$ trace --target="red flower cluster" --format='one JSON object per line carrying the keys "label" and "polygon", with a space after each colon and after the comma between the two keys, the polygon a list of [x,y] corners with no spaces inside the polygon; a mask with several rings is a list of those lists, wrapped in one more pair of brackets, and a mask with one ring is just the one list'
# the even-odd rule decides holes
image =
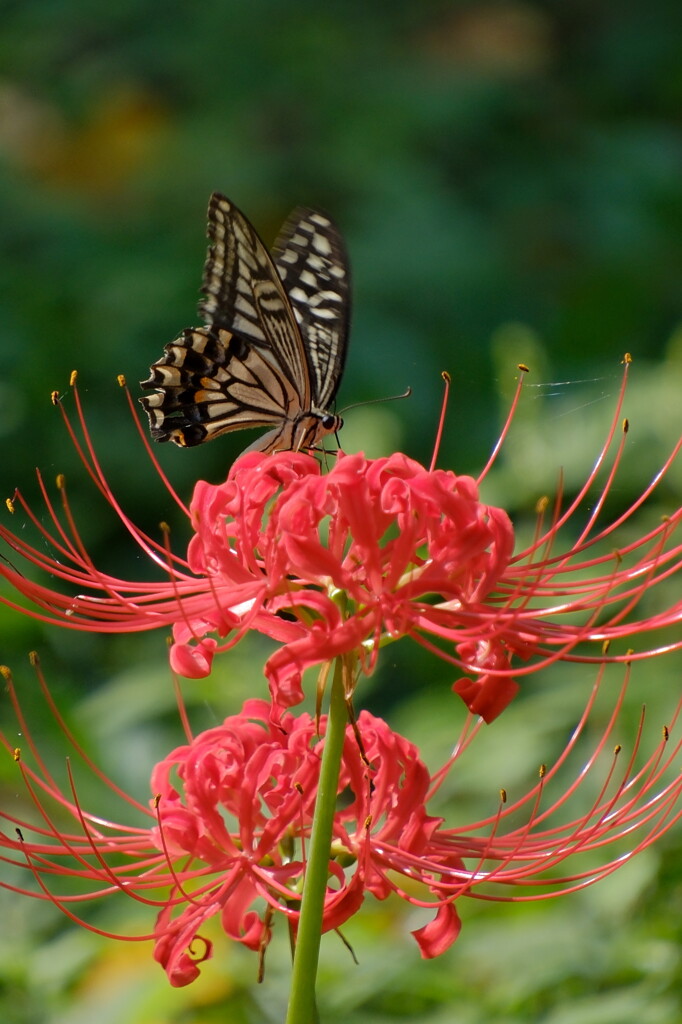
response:
{"label": "red flower cluster", "polygon": [[[37,760],[37,770],[29,767],[1,733],[0,740],[19,764],[42,823],[38,826],[2,812],[0,818],[17,827],[18,839],[0,831],[1,861],[30,870],[40,882],[40,893],[18,890],[51,901],[80,924],[70,907],[118,891],[160,909],[154,933],[155,955],[174,985],[186,985],[199,974],[199,964],[211,956],[212,944],[198,933],[203,922],[219,913],[225,934],[254,950],[264,949],[270,938],[270,915],[253,908],[260,901],[287,916],[295,930],[306,863],[306,847],[315,807],[326,717],[318,724],[308,715],[284,714],[274,723],[270,703],[249,700],[241,712],[171,752],[152,772],[152,811],[127,801],[154,820],[148,828],[131,828],[108,821],[81,808],[74,794],[63,794],[37,753],[14,693],[9,672],[4,670],[27,743]],[[356,733],[349,725],[344,745],[338,789],[344,800],[335,813],[322,930],[336,929],[357,911],[367,892],[382,900],[396,890],[395,871],[418,877],[417,865],[443,820],[429,816],[424,808],[431,780],[415,746],[368,712],[360,713]],[[435,876],[429,883],[437,918],[414,933],[424,955],[435,955],[457,938],[459,923],[450,893],[440,890]],[[445,846],[436,853],[441,871],[464,871],[459,849]],[[78,879],[87,890],[79,896],[54,894],[48,887],[56,877]],[[57,822],[66,810],[82,832],[66,833]],[[55,820],[48,799],[60,809]],[[164,887],[169,895],[153,896]]]}
{"label": "red flower cluster", "polygon": [[[6,887],[53,903],[76,923],[100,931],[75,915],[80,903],[119,893],[157,910],[156,926],[149,938],[154,940],[154,955],[175,987],[191,983],[212,953],[212,943],[200,934],[203,923],[217,915],[228,937],[262,953],[270,940],[273,913],[297,928],[327,720],[286,712],[275,722],[269,702],[249,700],[242,711],[171,752],[151,773],[152,800],[147,808],[122,794],[86,757],[60,718],[62,729],[89,770],[149,821],[146,827],[132,827],[106,820],[80,806],[74,780],[69,794],[63,793],[40,757],[16,698],[9,672],[3,669],[25,741],[36,765],[32,768],[1,733],[0,741],[17,762],[39,817],[37,825],[4,811],[0,817],[13,831],[0,830],[0,862],[31,873],[40,885],[36,892],[3,882]],[[527,900],[569,891],[592,884],[656,841],[681,818],[682,777],[677,769],[682,740],[670,741],[677,713],[659,743],[642,762],[639,753],[642,729],[619,772],[618,755],[610,752],[625,688],[621,691],[607,726],[601,725],[587,767],[580,758],[576,776],[549,806],[542,806],[546,785],[568,769],[568,758],[587,729],[600,686],[598,678],[583,715],[561,756],[530,791],[484,820],[446,828],[443,819],[427,813],[427,803],[475,737],[468,722],[449,761],[431,777],[414,744],[365,711],[358,716],[357,729],[346,728],[330,847],[322,931],[338,928],[358,910],[368,892],[381,901],[393,892],[413,906],[430,909],[431,921],[413,932],[423,957],[436,957],[451,945],[461,930],[455,902],[463,896],[500,900]],[[568,804],[595,771],[605,771],[595,796],[572,817]],[[598,855],[598,864],[581,862],[579,873],[551,873],[577,853]],[[70,815],[77,830],[65,832],[65,815]],[[60,878],[68,885],[66,895],[54,891]],[[615,843],[618,848],[605,863],[604,850]],[[39,671],[43,692],[55,710]]]}
{"label": "red flower cluster", "polygon": [[[548,502],[540,502],[535,538],[514,554],[514,532],[507,512],[480,501],[478,480],[424,467],[402,454],[376,460],[341,453],[328,473],[307,453],[244,454],[219,486],[199,482],[187,513],[192,531],[186,559],[142,533],[122,511],[98,463],[78,404],[82,439],[66,424],[92,481],[163,579],[153,583],[123,580],[98,570],[82,541],[60,477],[60,510],[40,480],[47,516],[36,515],[18,492],[9,504],[38,530],[39,542],[0,526],[12,558],[0,561],[0,574],[30,607],[2,595],[1,603],[67,628],[106,633],[172,627],[171,665],[189,679],[209,675],[215,656],[234,646],[247,631],[258,630],[280,643],[264,666],[273,702],[255,700],[214,728],[179,746],[153,769],[151,809],[127,798],[97,770],[71,737],[40,678],[50,708],[84,763],[143,816],[143,827],[119,825],[82,809],[72,777],[70,793],[63,793],[41,759],[16,699],[8,670],[2,669],[34,767],[0,733],[0,740],[18,763],[40,824],[0,812],[18,837],[0,830],[0,861],[31,873],[39,891],[7,886],[52,902],[75,922],[78,902],[120,892],[157,911],[153,953],[176,987],[192,983],[213,947],[200,931],[207,920],[218,916],[227,936],[262,954],[268,943],[274,914],[284,917],[297,937],[293,988],[314,974],[320,931],[340,928],[359,908],[367,892],[382,900],[392,893],[431,912],[431,920],[413,933],[424,957],[441,954],[459,935],[457,898],[532,899],[528,887],[537,884],[545,896],[591,884],[658,839],[681,817],[680,740],[670,742],[669,729],[641,765],[643,723],[623,768],[606,750],[621,708],[621,692],[588,760],[547,808],[547,789],[585,731],[607,661],[627,663],[681,647],[682,598],[674,595],[660,612],[640,610],[642,598],[682,569],[682,544],[674,540],[682,509],[614,548],[615,539],[654,490],[679,453],[680,440],[646,492],[604,526],[603,513],[623,453],[625,430],[617,443],[619,406],[595,466],[572,501],[545,520]],[[446,829],[444,819],[428,814],[426,806],[482,725],[502,713],[519,689],[519,679],[559,660],[599,664],[597,684],[565,751],[529,793],[482,821]],[[365,710],[347,727],[351,694],[362,673],[372,672],[382,647],[407,636],[453,667],[453,688],[472,712],[448,762],[431,776],[413,744]],[[336,661],[329,719],[284,710],[304,700],[303,673],[319,665],[323,682]],[[565,809],[593,767],[607,759],[606,777],[593,800],[572,816]],[[574,854],[598,851],[600,864],[574,875],[551,873]],[[15,565],[21,557],[48,575],[48,583],[35,582]],[[630,846],[603,862],[604,847],[625,838]],[[523,895],[490,895],[494,884],[520,886]],[[60,876],[70,883],[66,895],[53,891]],[[73,834],[63,831],[65,814],[77,824]]]}
{"label": "red flower cluster", "polygon": [[[269,942],[269,921],[252,907],[259,897],[287,915],[295,928],[305,867],[305,843],[310,831],[316,798],[322,744],[315,722],[308,714],[285,714],[275,725],[270,718],[271,708],[265,701],[248,701],[241,713],[173,752],[153,770],[152,789],[157,792],[159,826],[152,831],[152,839],[173,863],[187,856],[178,890],[192,880],[192,892],[179,894],[186,907],[177,918],[172,918],[174,899],[158,918],[156,954],[174,984],[186,984],[198,974],[196,962],[188,952],[203,921],[219,912],[225,934],[256,951]],[[347,729],[338,792],[344,794],[343,807],[336,811],[329,865],[329,886],[324,908],[322,931],[338,928],[358,910],[367,892],[382,900],[396,888],[389,875],[391,848],[417,861],[442,820],[427,816],[424,804],[431,779],[414,746],[378,719],[363,711],[357,724],[371,769],[361,754],[352,728]],[[423,949],[444,948],[457,938],[458,922],[454,910],[414,934]],[[452,870],[464,868],[457,853],[449,850],[443,860]],[[210,943],[205,943],[203,959],[210,955]],[[319,732],[324,735],[326,719],[321,719]]]}
{"label": "red flower cluster", "polygon": [[[261,623],[286,611],[292,619],[288,641],[267,661],[266,670],[277,703],[289,706],[302,700],[301,677],[305,669],[354,652],[365,671],[373,669],[381,645],[403,636],[439,631],[444,622],[461,629],[463,642],[472,617],[505,573],[513,550],[513,530],[505,511],[481,504],[474,480],[444,471],[429,471],[402,454],[370,462],[363,455],[341,456],[325,476],[316,461],[305,454],[284,453],[270,457],[255,452],[238,460],[224,485],[197,484],[190,510],[195,533],[187,556],[191,570],[206,580],[205,601],[196,616],[189,609],[174,627],[173,667],[183,676],[205,675],[219,646],[213,636],[193,643],[203,632],[225,633],[225,610],[251,605],[244,617]],[[514,690],[509,680],[496,680],[495,712],[500,711]]]}

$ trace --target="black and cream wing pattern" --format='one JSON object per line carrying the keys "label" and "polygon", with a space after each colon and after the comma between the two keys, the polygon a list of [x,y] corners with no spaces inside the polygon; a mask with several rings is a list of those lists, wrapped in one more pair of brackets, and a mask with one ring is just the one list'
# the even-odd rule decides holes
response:
{"label": "black and cream wing pattern", "polygon": [[208,210],[209,250],[205,264],[199,312],[206,326],[185,329],[164,351],[141,386],[152,393],[142,399],[154,439],[191,447],[227,432],[250,427],[270,427],[249,449],[267,452],[315,448],[324,437],[339,430],[343,421],[330,410],[340,382],[346,354],[349,325],[349,267],[344,242],[334,222],[323,212],[301,207],[294,210],[284,224],[270,254],[245,216],[221,193],[212,194]]}

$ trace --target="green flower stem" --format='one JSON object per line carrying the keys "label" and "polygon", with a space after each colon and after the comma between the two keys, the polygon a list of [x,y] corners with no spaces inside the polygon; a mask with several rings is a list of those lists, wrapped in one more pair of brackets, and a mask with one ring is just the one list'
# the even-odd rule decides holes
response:
{"label": "green flower stem", "polygon": [[330,705],[321,763],[319,782],[302,896],[301,910],[294,956],[291,991],[286,1024],[316,1024],[318,1017],[315,991],[325,893],[327,888],[329,860],[334,816],[336,808],[338,782],[347,718],[347,711],[343,689],[343,666],[340,657],[336,662],[331,692]]}

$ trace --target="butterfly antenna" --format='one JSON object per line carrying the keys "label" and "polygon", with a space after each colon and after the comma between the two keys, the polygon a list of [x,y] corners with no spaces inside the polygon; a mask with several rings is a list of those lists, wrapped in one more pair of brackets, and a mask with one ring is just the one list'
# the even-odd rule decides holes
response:
{"label": "butterfly antenna", "polygon": [[399,400],[409,398],[412,393],[412,389],[409,385],[403,394],[373,399],[352,404],[343,408],[339,413],[340,416],[351,410],[360,407]]}
{"label": "butterfly antenna", "polygon": [[451,375],[446,371],[442,371],[441,375],[445,385],[440,417],[437,432],[433,453],[429,469],[429,472],[433,472],[437,459],[442,438],[447,407],[451,383]]}

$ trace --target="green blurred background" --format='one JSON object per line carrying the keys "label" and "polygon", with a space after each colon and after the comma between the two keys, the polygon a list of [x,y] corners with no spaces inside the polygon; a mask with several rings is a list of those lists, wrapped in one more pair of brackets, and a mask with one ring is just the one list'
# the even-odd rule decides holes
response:
{"label": "green blurred background", "polygon": [[[497,437],[520,360],[531,366],[521,426],[485,496],[514,511],[521,532],[538,496],[553,488],[561,465],[570,491],[584,477],[598,450],[619,387],[621,354],[633,353],[631,457],[619,479],[618,501],[624,508],[659,465],[680,431],[682,275],[682,10],[675,0],[530,2],[189,2],[120,1],[109,9],[88,0],[4,0],[0,38],[0,409],[3,498],[17,486],[35,496],[34,465],[50,479],[65,471],[80,526],[97,563],[137,575],[143,571],[114,517],[100,514],[50,400],[76,367],[98,454],[127,510],[148,531],[174,513],[136,437],[115,378],[124,372],[134,392],[165,343],[196,320],[208,195],[217,188],[235,200],[269,243],[292,205],[320,205],[334,215],[348,240],[354,277],[352,342],[338,405],[414,390],[408,401],[349,412],[342,440],[346,449],[430,457],[441,401],[440,370],[453,373],[453,394],[440,462],[461,472],[477,472]],[[460,1022],[671,1022],[682,1017],[680,834],[623,876],[551,906],[464,906],[465,929],[452,953],[433,964],[420,963],[400,907],[363,911],[351,936],[362,965],[356,969],[333,937],[325,944],[325,1020]],[[186,992],[173,992],[145,949],[112,944],[66,927],[56,910],[0,895],[0,1007],[10,1024],[156,1024],[280,1020],[287,979],[285,951],[273,952],[265,987],[254,989],[252,960],[223,944],[199,981]],[[39,647],[52,687],[105,767],[144,801],[150,764],[181,739],[168,684],[163,636],[97,639],[42,628],[1,612],[0,661],[11,664],[30,705],[35,692],[25,652]],[[573,671],[532,687],[497,730],[467,774],[467,814],[488,814],[498,786],[532,777],[538,761],[555,757],[592,683]],[[419,733],[427,755],[441,756],[462,722],[444,670],[406,648],[368,684],[366,703]],[[262,644],[238,652],[222,677],[187,694],[197,728],[235,710],[244,696],[262,692]],[[198,477],[220,480],[248,436],[234,435],[198,450],[158,449],[162,464],[184,498]],[[680,690],[680,664],[638,675],[657,728]],[[38,706],[32,718],[61,765],[65,744]],[[101,911],[108,927],[144,932],[149,920],[126,921],[126,908]],[[682,489],[679,470],[667,479],[659,511],[668,511]],[[17,799],[10,765],[2,774],[5,798]]]}

